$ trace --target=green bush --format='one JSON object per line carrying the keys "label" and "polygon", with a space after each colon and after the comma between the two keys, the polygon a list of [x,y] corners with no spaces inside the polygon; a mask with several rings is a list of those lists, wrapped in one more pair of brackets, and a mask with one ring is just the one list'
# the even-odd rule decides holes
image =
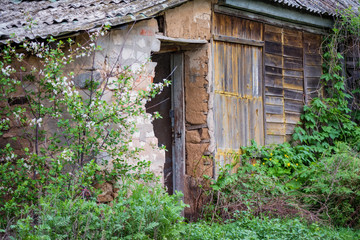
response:
{"label": "green bush", "polygon": [[302,192],[301,196],[304,202],[308,205],[310,210],[322,216],[322,219],[330,221],[333,224],[343,226],[360,227],[360,159],[358,153],[352,150],[350,147],[343,143],[337,143],[335,154],[329,157],[325,157],[314,163],[308,168],[309,178],[302,188]]}
{"label": "green bush", "polygon": [[11,226],[13,239],[166,239],[177,239],[182,229],[181,225],[183,220],[181,213],[185,205],[180,200],[183,194],[168,195],[163,188],[159,185],[152,187],[137,183],[133,183],[121,188],[119,195],[114,202],[112,206],[104,204],[97,204],[95,199],[86,200],[78,197],[74,199],[69,198],[63,199],[61,194],[53,194],[41,198],[37,207],[27,209],[23,211],[23,218],[18,220],[16,224]]}
{"label": "green bush", "polygon": [[205,205],[203,213],[205,218],[218,219],[218,220],[231,219],[235,211],[248,211],[257,216],[263,214],[274,216],[285,216],[297,214],[303,215],[307,214],[307,210],[302,208],[299,204],[297,198],[297,192],[301,187],[303,182],[307,179],[309,174],[307,169],[313,160],[314,156],[307,146],[302,146],[292,147],[287,143],[267,147],[265,146],[259,146],[253,141],[251,146],[242,148],[243,155],[233,154],[231,156],[233,163],[225,166],[221,171],[217,179],[212,181],[211,188],[209,192],[208,204]]}

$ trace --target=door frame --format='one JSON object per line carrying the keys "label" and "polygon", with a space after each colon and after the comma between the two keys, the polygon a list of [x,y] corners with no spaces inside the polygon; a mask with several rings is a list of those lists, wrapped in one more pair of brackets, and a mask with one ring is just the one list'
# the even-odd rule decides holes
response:
{"label": "door frame", "polygon": [[177,191],[184,192],[185,168],[185,112],[184,89],[184,54],[181,52],[176,52],[171,54],[171,68],[173,72],[172,75],[172,87],[171,100],[173,116],[173,130],[172,161],[173,185],[173,194]]}

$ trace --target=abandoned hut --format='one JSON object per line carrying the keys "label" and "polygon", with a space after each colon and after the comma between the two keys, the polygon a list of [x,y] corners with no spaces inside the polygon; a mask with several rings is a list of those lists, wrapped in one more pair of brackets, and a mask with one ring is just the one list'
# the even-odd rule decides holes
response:
{"label": "abandoned hut", "polygon": [[[22,39],[43,39],[53,35],[58,39],[70,37],[81,43],[85,31],[90,31],[106,24],[111,26],[110,33],[97,42],[104,50],[97,53],[93,64],[86,60],[80,59],[72,65],[77,86],[81,89],[85,79],[94,76],[101,79],[105,67],[120,57],[120,66],[130,66],[135,72],[141,65],[146,64],[146,73],[140,78],[135,90],[144,89],[150,82],[159,82],[171,75],[172,86],[146,105],[148,113],[158,111],[163,117],[152,122],[138,120],[139,131],[133,136],[133,145],[143,148],[142,156],[153,162],[152,169],[162,178],[170,193],[178,189],[185,193],[185,201],[191,205],[197,197],[195,179],[205,174],[212,177],[216,176],[217,166],[224,164],[226,153],[248,144],[253,139],[260,144],[280,143],[287,141],[299,119],[304,105],[313,97],[321,95],[320,80],[322,69],[321,45],[323,36],[332,27],[336,10],[349,7],[358,8],[358,0],[320,0],[316,1],[298,0],[114,0],[92,0],[88,1],[74,0],[36,1],[20,0],[2,1],[0,32],[0,41],[4,43],[14,33],[18,42]],[[28,15],[36,23],[30,32],[24,28]],[[151,144],[165,145],[168,151],[151,148]],[[3,134],[3,142],[13,134]],[[112,90],[109,86],[109,101]],[[193,205],[189,213],[195,210]]]}

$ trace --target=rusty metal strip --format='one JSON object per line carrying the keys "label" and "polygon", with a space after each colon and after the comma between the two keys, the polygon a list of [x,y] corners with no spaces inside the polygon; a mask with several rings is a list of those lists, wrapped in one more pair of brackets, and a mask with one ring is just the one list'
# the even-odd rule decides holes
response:
{"label": "rusty metal strip", "polygon": [[264,41],[262,41],[252,40],[235,37],[233,37],[222,35],[213,35],[213,39],[216,41],[227,42],[232,43],[236,43],[244,45],[253,46],[261,47],[264,46]]}

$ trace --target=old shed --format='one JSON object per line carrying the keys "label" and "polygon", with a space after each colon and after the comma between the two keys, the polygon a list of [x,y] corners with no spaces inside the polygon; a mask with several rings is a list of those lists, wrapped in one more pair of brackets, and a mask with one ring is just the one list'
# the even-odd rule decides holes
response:
{"label": "old shed", "polygon": [[[61,38],[72,37],[81,43],[83,33],[108,23],[112,28],[109,35],[104,37],[100,43],[104,50],[97,55],[95,65],[89,66],[89,61],[79,60],[73,67],[80,79],[91,76],[95,71],[100,77],[104,68],[113,61],[120,52],[121,66],[130,66],[135,70],[151,56],[151,62],[147,64],[147,72],[134,90],[143,89],[152,81],[157,82],[169,76],[173,82],[172,86],[145,106],[149,114],[158,110],[164,118],[150,122],[138,120],[139,132],[134,135],[132,144],[143,148],[142,156],[153,162],[153,170],[162,177],[170,193],[177,189],[185,192],[185,202],[191,204],[188,214],[196,211],[199,195],[197,185],[204,174],[215,177],[218,167],[226,162],[226,154],[248,144],[253,138],[260,144],[281,143],[288,140],[300,118],[304,104],[314,97],[322,94],[320,79],[322,72],[321,46],[323,37],[331,28],[338,9],[360,6],[357,0],[320,0],[316,1],[298,0],[108,0],[95,0],[87,1],[75,0],[7,1],[1,0],[0,21],[0,41],[5,42],[14,32],[18,37],[18,43],[24,38],[41,39],[51,36]],[[36,22],[31,32],[24,29],[28,15]],[[151,148],[153,144],[166,146],[168,152]],[[110,101],[112,89],[108,89]]]}

